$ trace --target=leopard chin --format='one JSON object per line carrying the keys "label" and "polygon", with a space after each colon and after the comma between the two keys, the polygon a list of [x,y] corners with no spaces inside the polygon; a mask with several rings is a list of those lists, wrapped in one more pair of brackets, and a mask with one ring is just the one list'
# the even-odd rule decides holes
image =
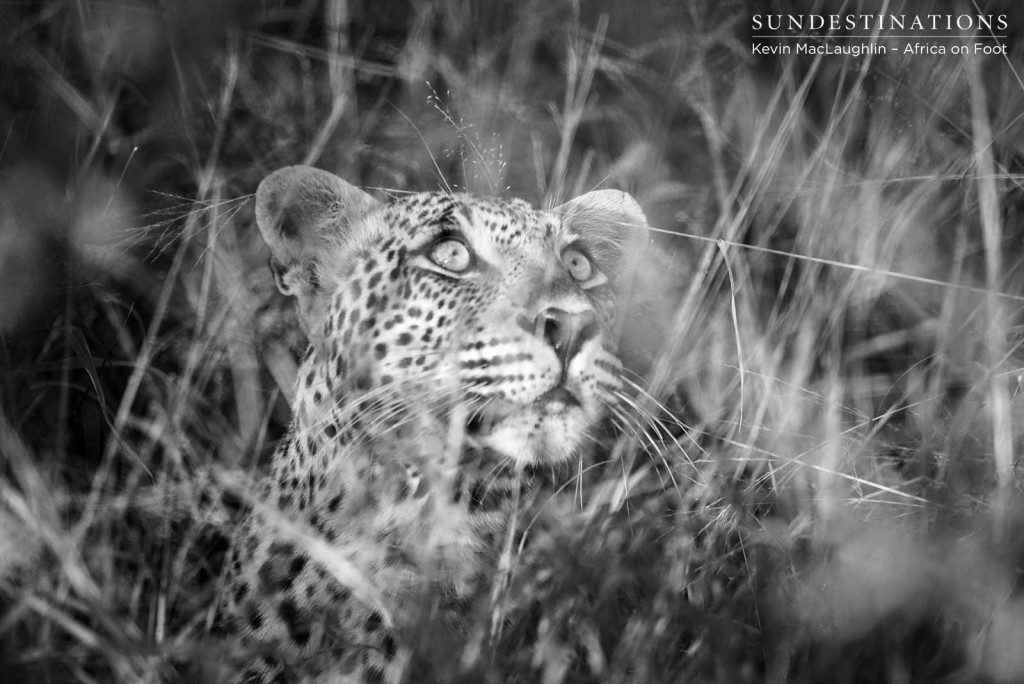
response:
{"label": "leopard chin", "polygon": [[597,404],[590,411],[572,395],[561,388],[548,392],[539,399],[526,405],[511,405],[506,402],[503,406],[489,405],[470,425],[470,432],[486,447],[511,460],[518,466],[553,465],[565,462],[578,450],[589,430],[601,416]]}

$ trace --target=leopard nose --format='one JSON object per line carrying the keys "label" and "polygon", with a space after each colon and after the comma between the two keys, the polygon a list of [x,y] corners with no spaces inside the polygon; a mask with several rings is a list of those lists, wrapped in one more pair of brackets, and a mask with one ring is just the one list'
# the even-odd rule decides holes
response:
{"label": "leopard nose", "polygon": [[538,337],[543,339],[556,351],[564,367],[575,357],[584,343],[596,337],[599,331],[596,314],[592,311],[572,313],[553,307],[540,312],[534,319],[528,330]]}

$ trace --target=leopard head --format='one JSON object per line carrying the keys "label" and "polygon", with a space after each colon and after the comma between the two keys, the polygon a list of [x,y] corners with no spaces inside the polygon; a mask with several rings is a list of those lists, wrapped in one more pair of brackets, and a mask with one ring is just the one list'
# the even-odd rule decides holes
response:
{"label": "leopard head", "polygon": [[271,251],[271,266],[280,291],[294,297],[312,344],[314,362],[324,368],[329,385],[343,388],[347,400],[391,390],[394,401],[457,404],[464,407],[466,437],[522,465],[565,461],[578,447],[623,387],[614,331],[617,284],[623,272],[629,246],[645,233],[646,219],[634,198],[609,189],[587,193],[550,211],[535,210],[521,200],[498,200],[458,194],[422,193],[383,203],[328,172],[308,167],[287,167],[268,176],[255,195],[257,223]]}

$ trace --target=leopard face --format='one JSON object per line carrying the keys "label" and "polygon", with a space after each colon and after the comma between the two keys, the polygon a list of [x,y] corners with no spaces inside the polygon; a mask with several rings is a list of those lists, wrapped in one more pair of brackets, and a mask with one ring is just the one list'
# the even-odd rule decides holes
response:
{"label": "leopard face", "polygon": [[384,205],[326,173],[294,167],[280,171],[263,183],[260,199],[261,228],[273,250],[281,290],[296,295],[330,386],[341,388],[347,400],[360,395],[403,396],[410,403],[463,411],[468,438],[520,464],[555,463],[568,459],[620,389],[620,367],[613,339],[615,291],[631,229],[644,224],[642,212],[626,194],[609,191],[595,192],[552,212],[538,211],[519,200],[506,201],[435,193],[418,194]]}

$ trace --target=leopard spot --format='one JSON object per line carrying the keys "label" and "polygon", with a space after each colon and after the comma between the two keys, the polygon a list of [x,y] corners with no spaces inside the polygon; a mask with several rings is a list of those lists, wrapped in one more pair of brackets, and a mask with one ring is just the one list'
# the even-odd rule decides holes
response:
{"label": "leopard spot", "polygon": [[397,652],[397,645],[392,635],[390,634],[386,634],[381,643],[381,648],[384,656],[387,661],[393,660]]}
{"label": "leopard spot", "polygon": [[289,575],[291,580],[294,581],[303,570],[307,563],[307,559],[305,555],[297,555],[292,561],[289,567]]}
{"label": "leopard spot", "polygon": [[[346,587],[335,582],[330,585],[329,591],[333,601],[337,604],[347,603],[351,597],[351,591]],[[327,581],[326,576],[323,580]]]}
{"label": "leopard spot", "polygon": [[247,622],[250,629],[255,632],[260,630],[264,623],[264,618],[258,607],[253,603],[248,604],[247,617]]}
{"label": "leopard spot", "polygon": [[383,623],[382,615],[376,610],[370,612],[364,624],[365,631],[369,633],[373,633],[380,629]]}
{"label": "leopard spot", "polygon": [[285,566],[274,558],[270,558],[262,563],[258,570],[257,575],[264,590],[268,592],[273,592],[285,590],[291,586],[292,582]]}
{"label": "leopard spot", "polygon": [[240,604],[249,592],[249,586],[247,582],[241,581],[235,588],[233,594],[233,599],[236,604]]}
{"label": "leopard spot", "polygon": [[291,599],[287,599],[282,601],[278,608],[278,615],[284,623],[290,638],[298,645],[302,646],[306,644],[310,637],[312,629],[307,618],[302,613]]}
{"label": "leopard spot", "polygon": [[370,375],[367,369],[365,369],[361,372],[353,379],[354,386],[357,391],[364,392],[371,388],[372,382]]}

